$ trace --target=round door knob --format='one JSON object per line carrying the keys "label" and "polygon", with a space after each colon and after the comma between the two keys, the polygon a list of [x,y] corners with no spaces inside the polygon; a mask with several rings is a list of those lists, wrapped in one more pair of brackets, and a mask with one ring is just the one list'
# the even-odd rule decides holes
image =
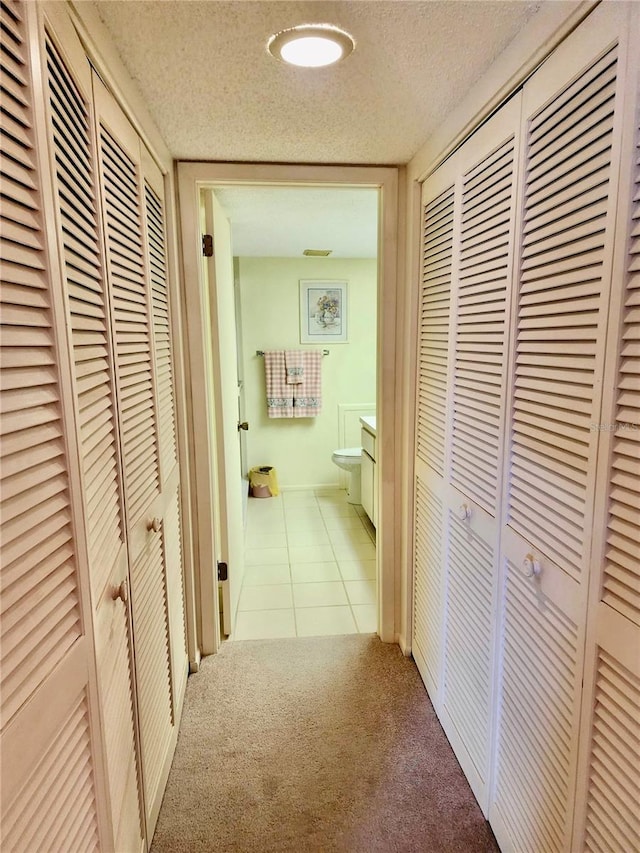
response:
{"label": "round door knob", "polygon": [[155,517],[147,523],[147,530],[155,533],[159,532],[161,527],[161,519]]}
{"label": "round door knob", "polygon": [[249,425],[247,421],[243,421],[245,422],[238,422],[238,430],[242,430],[246,431],[249,429]]}
{"label": "round door knob", "polygon": [[112,592],[112,599],[115,601],[119,599],[125,604],[127,603],[128,599],[128,585],[126,579],[123,579],[118,587],[115,587]]}
{"label": "round door knob", "polygon": [[531,578],[539,576],[542,570],[539,560],[535,558],[533,554],[530,553],[526,555],[523,565],[526,576]]}
{"label": "round door knob", "polygon": [[458,510],[458,515],[459,519],[463,521],[467,520],[471,518],[471,509],[467,503],[463,503]]}

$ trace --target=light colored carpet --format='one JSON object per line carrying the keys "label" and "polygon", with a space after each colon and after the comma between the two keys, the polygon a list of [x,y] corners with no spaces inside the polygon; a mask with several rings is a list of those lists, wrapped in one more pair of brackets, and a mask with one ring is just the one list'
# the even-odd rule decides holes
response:
{"label": "light colored carpet", "polygon": [[225,644],[219,654],[204,661],[200,672],[189,679],[181,731],[151,853],[300,853],[313,850],[324,853],[487,853],[499,850],[437,720],[413,661],[404,657],[397,646],[384,644],[371,634],[349,636],[250,641]]}

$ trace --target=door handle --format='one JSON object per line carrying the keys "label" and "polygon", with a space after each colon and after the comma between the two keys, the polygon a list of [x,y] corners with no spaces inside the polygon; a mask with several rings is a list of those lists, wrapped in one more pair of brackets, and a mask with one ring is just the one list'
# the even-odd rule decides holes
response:
{"label": "door handle", "polygon": [[247,421],[243,421],[245,422],[238,422],[237,429],[238,427],[238,431],[242,430],[246,431],[249,429],[249,425]]}
{"label": "door handle", "polygon": [[126,605],[128,600],[128,584],[126,579],[123,579],[118,587],[113,587],[111,595],[113,600],[116,601],[119,599]]}

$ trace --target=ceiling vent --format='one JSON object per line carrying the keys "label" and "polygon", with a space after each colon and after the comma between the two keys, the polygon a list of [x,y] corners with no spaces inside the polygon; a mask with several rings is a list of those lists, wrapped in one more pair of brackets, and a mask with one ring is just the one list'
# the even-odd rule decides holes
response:
{"label": "ceiling vent", "polygon": [[332,250],[322,249],[304,249],[302,255],[309,257],[325,257],[329,256],[332,252]]}

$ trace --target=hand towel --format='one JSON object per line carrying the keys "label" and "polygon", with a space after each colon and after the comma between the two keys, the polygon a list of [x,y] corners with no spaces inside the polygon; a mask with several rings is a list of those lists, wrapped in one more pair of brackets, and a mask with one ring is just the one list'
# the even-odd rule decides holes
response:
{"label": "hand towel", "polygon": [[298,386],[286,385],[285,357],[284,351],[280,350],[264,352],[266,388],[267,410],[269,418],[289,418],[295,416],[292,389]]}
{"label": "hand towel", "polygon": [[313,417],[320,414],[322,405],[321,394],[321,380],[322,352],[318,350],[301,350],[303,366],[303,381],[299,384],[289,386],[293,391],[293,417]]}
{"label": "hand towel", "polygon": [[285,358],[286,380],[287,384],[292,385],[301,384],[303,381],[304,368],[303,363],[303,352],[299,350],[286,350],[284,354]]}

